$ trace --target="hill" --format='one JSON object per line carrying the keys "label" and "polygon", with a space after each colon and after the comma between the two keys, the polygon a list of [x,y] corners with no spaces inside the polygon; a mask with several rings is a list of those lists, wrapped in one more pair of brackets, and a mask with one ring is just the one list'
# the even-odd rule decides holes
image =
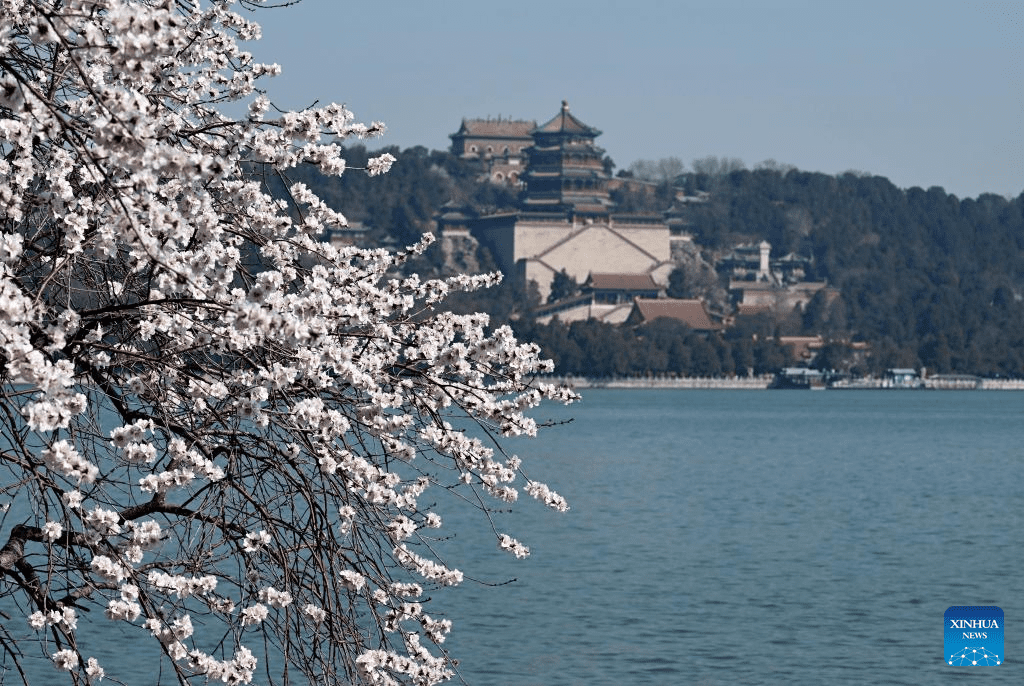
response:
{"label": "hill", "polygon": [[723,247],[741,238],[763,238],[782,249],[813,257],[813,278],[824,279],[840,290],[841,297],[827,312],[813,301],[801,318],[801,332],[844,335],[871,343],[874,358],[883,366],[926,367],[931,371],[1020,376],[1024,371],[1024,196],[1010,200],[994,194],[961,200],[937,187],[900,189],[883,177],[845,174],[838,177],[795,170],[786,173],[764,170],[734,172],[714,180],[685,180],[708,186],[711,201],[691,211],[696,240],[710,247]]}
{"label": "hill", "polygon": [[[818,356],[817,365],[869,373],[891,367],[925,367],[931,372],[1024,377],[1024,195],[1011,199],[989,194],[962,200],[937,187],[900,189],[883,177],[849,173],[837,176],[791,169],[740,170],[716,174],[682,174],[654,193],[619,192],[617,200],[634,211],[667,211],[676,195],[701,196],[702,202],[688,204],[680,211],[703,257],[710,263],[737,243],[766,240],[776,249],[812,257],[810,278],[825,280],[840,292],[835,299],[816,298],[804,309],[780,318],[740,321],[725,333],[709,337],[672,329],[626,328],[594,323],[537,325],[524,315],[527,284],[507,284],[494,293],[465,298],[455,306],[490,310],[499,322],[518,312],[518,333],[543,345],[567,373],[736,373],[769,371],[791,361],[776,339],[781,335],[820,335],[835,342]],[[334,207],[368,226],[372,241],[406,243],[433,226],[432,216],[451,199],[482,211],[514,206],[517,198],[510,188],[479,180],[479,168],[448,153],[416,148],[393,152],[400,160],[386,177],[371,179],[355,174],[324,180],[307,167],[294,170],[294,178],[316,188]],[[438,271],[446,261],[436,252],[416,268]],[[350,149],[349,164],[357,167],[366,150]],[[857,353],[848,342],[866,341],[870,354]],[[473,262],[493,265],[485,253]],[[682,269],[674,284],[687,282]]]}

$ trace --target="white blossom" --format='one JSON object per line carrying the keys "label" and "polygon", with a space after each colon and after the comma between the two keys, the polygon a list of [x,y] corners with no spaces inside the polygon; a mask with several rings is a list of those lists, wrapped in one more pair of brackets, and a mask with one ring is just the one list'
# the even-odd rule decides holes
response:
{"label": "white blossom", "polygon": [[[445,562],[444,545],[425,530],[440,528],[446,499],[483,508],[516,500],[521,489],[557,511],[569,509],[563,497],[526,477],[529,466],[504,454],[493,438],[537,433],[530,411],[545,399],[571,403],[575,393],[536,381],[553,366],[485,315],[446,312],[449,294],[495,285],[500,273],[423,279],[412,268],[435,239],[429,234],[402,251],[335,245],[321,239],[349,221],[309,180],[278,183],[303,163],[326,175],[383,175],[398,161],[392,153],[373,154],[363,169],[347,161],[352,142],[383,135],[383,123],[362,124],[346,106],[329,102],[290,112],[266,83],[283,68],[258,62],[240,43],[259,39],[261,30],[246,10],[261,2],[173,2],[169,0],[0,0],[0,349],[5,375],[6,499],[27,504],[29,534],[3,548],[26,583],[11,585],[12,607],[41,608],[26,617],[37,647],[7,646],[30,659],[52,660],[69,681],[119,679],[113,663],[79,662],[104,640],[102,622],[142,622],[163,655],[153,670],[190,680],[238,684],[253,682],[258,660],[244,643],[253,626],[292,660],[264,665],[272,682],[294,667],[332,682],[436,684],[453,677],[448,655],[432,655],[419,640],[445,641],[452,623],[430,618],[428,588],[461,583],[465,575]],[[67,598],[104,609],[94,621],[80,623]],[[361,644],[388,648],[362,651],[354,643],[322,650],[357,625]],[[498,546],[520,557],[529,549],[508,534],[498,534]]]}
{"label": "white blossom", "polygon": [[52,659],[56,668],[62,670],[71,671],[78,667],[79,661],[77,654],[73,650],[67,649],[63,649],[52,654]]}
{"label": "white blossom", "polygon": [[506,534],[500,534],[498,539],[500,548],[512,553],[518,558],[522,558],[527,557],[530,553],[529,548],[525,546],[515,539]]}
{"label": "white blossom", "polygon": [[562,512],[568,511],[569,507],[567,501],[561,496],[542,483],[531,481],[526,484],[524,489],[528,494],[541,501],[553,509]]}
{"label": "white blossom", "polygon": [[165,592],[173,592],[178,598],[185,598],[200,594],[208,594],[213,592],[217,585],[217,578],[212,575],[205,575],[200,577],[180,575],[173,575],[153,570],[148,573],[147,581],[150,586]]}
{"label": "white blossom", "polygon": [[87,525],[102,535],[111,535],[120,533],[121,527],[119,522],[120,518],[117,512],[100,507],[96,507],[88,512],[84,518]]}
{"label": "white blossom", "polygon": [[241,620],[243,625],[252,625],[259,624],[267,618],[268,614],[268,610],[266,606],[260,603],[241,609]]}
{"label": "white blossom", "polygon": [[98,467],[83,458],[72,444],[65,440],[61,440],[56,442],[49,448],[42,451],[41,455],[48,468],[61,474],[75,479],[79,483],[90,483],[94,482],[99,473]]}
{"label": "white blossom", "polygon": [[128,522],[127,526],[131,533],[132,541],[137,544],[140,548],[150,548],[156,545],[162,540],[164,533],[161,528],[159,522],[152,520],[147,520],[139,522],[135,521]]}
{"label": "white blossom", "polygon": [[369,175],[374,176],[388,172],[396,160],[394,156],[388,153],[384,154],[368,160],[367,167]]}
{"label": "white blossom", "polygon": [[305,605],[302,609],[303,614],[311,618],[314,622],[319,623],[325,621],[327,615],[326,611],[319,607],[310,603]]}
{"label": "white blossom", "polygon": [[109,601],[105,614],[110,619],[115,620],[134,621],[141,615],[141,607],[138,603],[124,600],[113,599]]}
{"label": "white blossom", "polygon": [[83,501],[83,494],[77,490],[74,490],[63,493],[63,499],[68,507],[72,509],[76,509],[80,507]]}
{"label": "white blossom", "polygon": [[105,675],[105,670],[100,665],[96,658],[90,657],[87,661],[86,672],[88,676],[97,681],[99,681],[103,679]]}
{"label": "white blossom", "polygon": [[103,555],[96,555],[91,562],[91,568],[98,574],[111,581],[118,582],[124,580],[127,576],[127,570],[120,564]]}
{"label": "white blossom", "polygon": [[337,574],[342,585],[352,591],[359,591],[365,586],[365,577],[361,574],[353,570],[342,570]]}
{"label": "white blossom", "polygon": [[47,521],[43,527],[43,539],[49,542],[53,542],[60,538],[63,532],[63,527],[61,523],[52,521]]}
{"label": "white blossom", "polygon": [[292,595],[286,591],[280,591],[271,587],[268,587],[260,590],[259,597],[262,602],[274,607],[280,609],[285,607],[292,603]]}
{"label": "white blossom", "polygon": [[247,533],[243,540],[243,549],[247,552],[252,553],[257,551],[272,541],[271,536],[264,530]]}

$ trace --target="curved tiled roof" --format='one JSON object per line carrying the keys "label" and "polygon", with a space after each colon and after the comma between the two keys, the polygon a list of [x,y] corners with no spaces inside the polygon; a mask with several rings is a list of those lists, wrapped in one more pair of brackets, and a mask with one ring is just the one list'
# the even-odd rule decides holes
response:
{"label": "curved tiled roof", "polygon": [[586,283],[592,289],[630,290],[647,291],[652,290],[656,291],[661,289],[648,273],[591,273]]}
{"label": "curved tiled roof", "polygon": [[499,119],[464,119],[459,131],[455,134],[451,134],[450,137],[462,136],[496,138],[518,138],[529,139],[532,131],[536,128],[536,121]]}
{"label": "curved tiled roof", "polygon": [[663,317],[679,320],[695,330],[716,330],[720,327],[713,323],[700,300],[680,299],[649,299],[637,298],[634,302],[634,311],[638,312],[642,321],[653,321],[658,318]]}
{"label": "curved tiled roof", "polygon": [[561,110],[556,116],[541,126],[534,129],[532,133],[563,133],[580,134],[593,137],[600,135],[600,131],[585,124],[569,112],[568,102],[563,100]]}

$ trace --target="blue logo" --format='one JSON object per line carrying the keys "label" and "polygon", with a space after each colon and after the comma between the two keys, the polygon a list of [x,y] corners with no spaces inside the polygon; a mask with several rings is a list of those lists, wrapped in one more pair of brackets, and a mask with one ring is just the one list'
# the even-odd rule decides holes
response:
{"label": "blue logo", "polygon": [[947,664],[953,666],[999,666],[1004,660],[1004,615],[1001,608],[993,606],[953,606],[946,610],[944,616],[944,657]]}

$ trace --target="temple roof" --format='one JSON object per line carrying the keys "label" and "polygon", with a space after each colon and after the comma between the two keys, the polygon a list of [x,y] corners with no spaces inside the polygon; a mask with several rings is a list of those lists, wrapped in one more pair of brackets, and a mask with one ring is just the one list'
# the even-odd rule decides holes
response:
{"label": "temple roof", "polygon": [[591,273],[584,285],[589,288],[596,290],[655,291],[660,290],[660,286],[654,281],[650,274],[644,273]]}
{"label": "temple roof", "polygon": [[601,134],[601,131],[587,125],[570,113],[567,101],[563,100],[560,112],[553,118],[544,124],[536,128],[532,132],[533,134],[542,133],[549,134],[556,133],[574,134],[595,137]]}
{"label": "temple roof", "polygon": [[630,318],[640,322],[646,321],[650,322],[662,317],[678,320],[688,325],[691,329],[703,331],[716,330],[721,328],[712,322],[701,301],[694,299],[651,299],[637,298],[634,302],[634,310]]}
{"label": "temple roof", "polygon": [[463,119],[459,131],[449,136],[453,138],[459,136],[498,138],[518,138],[529,139],[532,131],[536,128],[536,122],[531,120],[487,119]]}

